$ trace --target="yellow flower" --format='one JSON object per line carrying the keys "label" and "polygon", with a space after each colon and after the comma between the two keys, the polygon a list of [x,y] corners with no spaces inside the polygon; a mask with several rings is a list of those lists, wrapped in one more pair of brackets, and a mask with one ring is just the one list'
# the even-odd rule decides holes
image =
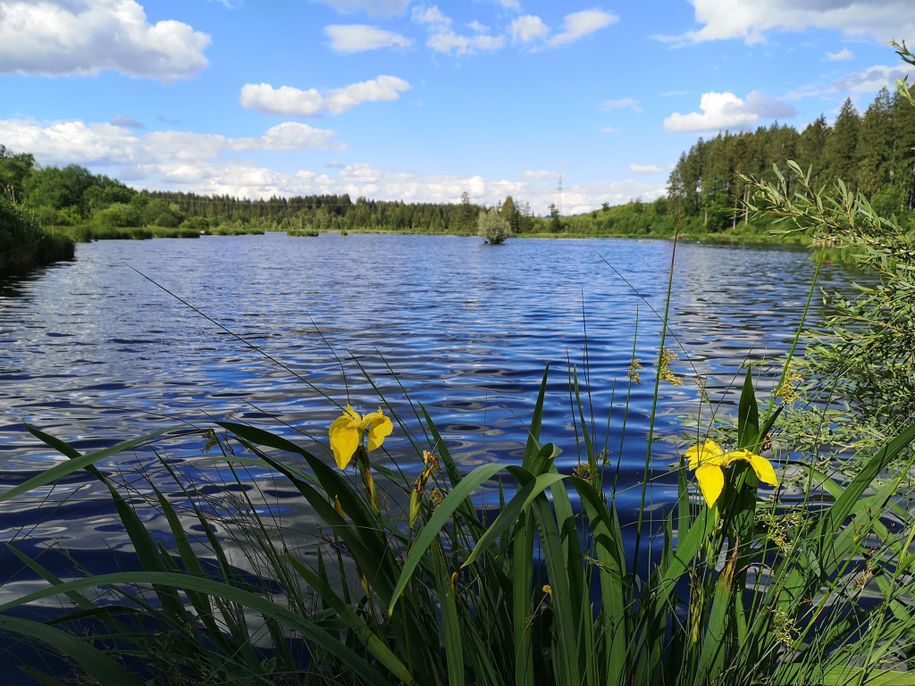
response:
{"label": "yellow flower", "polygon": [[691,448],[683,455],[688,459],[689,468],[695,470],[697,482],[708,506],[713,507],[724,487],[724,473],[723,468],[736,461],[747,461],[760,480],[774,486],[778,486],[778,481],[772,465],[767,459],[748,450],[741,450],[724,453],[720,446],[712,440],[707,439],[704,443]]}
{"label": "yellow flower", "polygon": [[341,470],[346,468],[351,461],[358,447],[362,444],[364,435],[368,435],[366,451],[371,452],[382,446],[385,438],[393,432],[393,425],[390,419],[384,415],[381,409],[363,416],[358,414],[349,404],[344,413],[331,424],[329,431],[330,444],[336,463]]}

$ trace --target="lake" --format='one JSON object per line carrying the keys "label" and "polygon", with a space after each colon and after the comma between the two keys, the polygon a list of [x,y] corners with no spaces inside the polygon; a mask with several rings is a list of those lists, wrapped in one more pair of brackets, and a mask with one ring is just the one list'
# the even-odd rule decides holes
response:
{"label": "lake", "polygon": [[[379,407],[379,390],[412,431],[419,425],[406,397],[427,407],[463,469],[494,460],[519,461],[544,365],[551,363],[542,438],[561,447],[560,469],[572,469],[582,452],[570,410],[568,367],[577,365],[601,446],[609,414],[611,462],[620,461],[619,499],[623,521],[638,508],[661,325],[651,308],[663,313],[673,243],[659,240],[512,240],[498,247],[465,237],[329,234],[307,239],[269,233],[265,236],[207,237],[198,240],[108,241],[79,245],[76,262],[59,264],[0,286],[0,489],[14,485],[62,459],[22,430],[26,420],[88,452],[166,425],[230,418],[279,430],[299,439],[326,444],[326,428],[347,401],[363,412]],[[713,402],[723,400],[721,412],[734,412],[743,362],[779,365],[793,339],[815,268],[807,252],[798,250],[681,244],[677,248],[668,345],[680,358],[671,364],[684,385],[661,384],[655,447],[647,499],[662,511],[676,496],[676,480],[668,471],[696,427],[699,373]],[[0,540],[20,542],[28,535],[24,550],[65,549],[49,566],[83,565],[96,573],[129,566],[126,542],[104,489],[81,473],[0,509]],[[218,500],[224,493],[260,489],[269,511],[308,532],[315,523],[292,490],[264,469],[249,473],[240,487],[217,459],[201,459],[206,439],[196,434],[165,443],[162,455],[203,494]],[[148,496],[144,470],[170,495],[177,491],[150,450],[139,450],[100,464]],[[420,465],[399,427],[377,458],[415,475]],[[825,266],[819,284],[826,289],[847,288],[853,276],[841,267]],[[632,386],[625,435],[621,432],[633,350],[643,365],[640,384]],[[23,566],[5,553],[0,558],[0,582],[19,575]],[[810,317],[823,315],[817,297]]]}

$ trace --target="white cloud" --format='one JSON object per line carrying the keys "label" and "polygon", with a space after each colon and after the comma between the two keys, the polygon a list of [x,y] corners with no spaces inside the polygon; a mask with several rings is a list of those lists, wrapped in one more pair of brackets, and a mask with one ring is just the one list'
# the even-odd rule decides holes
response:
{"label": "white cloud", "polygon": [[179,21],[165,20],[150,24],[141,5],[134,0],[3,0],[0,4],[0,73],[14,73],[44,75],[93,75],[103,71],[113,71],[136,77],[145,77],[168,81],[190,77],[208,65],[203,52],[210,42],[210,37]]}
{"label": "white cloud", "polygon": [[637,113],[641,113],[643,110],[638,100],[630,97],[608,100],[603,102],[601,105],[601,110],[608,111],[623,109],[630,109]]}
{"label": "white cloud", "polygon": [[885,87],[892,88],[898,79],[903,79],[915,69],[912,65],[906,64],[896,66],[876,65],[866,69],[850,73],[837,80],[833,85],[833,89],[840,93],[861,94],[874,93]]}
{"label": "white cloud", "polygon": [[632,173],[643,174],[653,174],[662,173],[664,170],[660,167],[656,165],[630,164],[629,169]]}
{"label": "white cloud", "polygon": [[371,15],[380,16],[398,16],[403,14],[406,10],[411,0],[318,0],[330,6],[340,13],[346,14],[358,12],[364,12]]}
{"label": "white cloud", "polygon": [[28,119],[0,120],[0,139],[18,149],[27,150],[44,162],[59,164],[73,163],[100,166],[118,166],[132,168],[141,165],[151,166],[183,164],[216,160],[222,153],[242,151],[284,151],[321,148],[342,147],[335,142],[336,133],[332,130],[314,128],[303,123],[285,122],[267,129],[262,136],[233,138],[220,135],[168,130],[140,133],[110,123],[86,123],[79,120],[61,121],[44,124]]}
{"label": "white cloud", "polygon": [[600,128],[600,132],[604,134],[615,134],[621,131],[619,128],[609,126],[605,126]]}
{"label": "white cloud", "polygon": [[429,32],[426,45],[436,52],[451,53],[461,56],[483,51],[487,52],[499,50],[504,46],[504,37],[500,35],[493,35],[489,33],[487,28],[478,22],[470,22],[471,29],[475,31],[475,35],[467,35],[459,34],[452,29],[452,20],[446,16],[436,5],[415,7],[412,14],[413,22],[426,26]]}
{"label": "white cloud", "polygon": [[519,0],[498,0],[501,7],[517,12],[521,12],[521,6]]}
{"label": "white cloud", "polygon": [[549,34],[549,29],[539,16],[531,15],[523,15],[515,19],[511,22],[509,30],[514,43],[520,43],[525,44],[544,37]]}
{"label": "white cloud", "polygon": [[843,49],[837,52],[827,52],[826,55],[827,60],[832,61],[842,61],[852,59],[854,58],[854,53],[847,48],[843,48]]}
{"label": "white cloud", "polygon": [[592,33],[618,21],[620,17],[598,9],[591,9],[564,15],[563,30],[549,39],[549,45],[555,47],[576,41]]}
{"label": "white cloud", "polygon": [[796,100],[811,97],[853,96],[874,93],[885,87],[893,89],[897,80],[904,78],[915,70],[913,66],[908,64],[892,65],[876,65],[860,70],[846,74],[833,82],[817,82],[804,85],[789,92],[785,97],[792,100]]}
{"label": "white cloud", "polygon": [[450,18],[443,14],[437,6],[425,6],[415,7],[412,12],[412,20],[416,23],[427,25],[440,26],[450,26],[451,22]]}
{"label": "white cloud", "polygon": [[325,27],[324,31],[331,41],[331,50],[340,53],[354,53],[392,47],[406,48],[413,44],[411,40],[399,34],[368,25],[362,24],[352,24],[350,25],[330,25]]}
{"label": "white cloud", "polygon": [[458,55],[465,55],[480,51],[493,51],[501,49],[504,44],[504,36],[495,36],[488,34],[479,34],[471,36],[461,35],[449,30],[434,32],[427,40],[427,46],[438,52],[449,53],[453,52]]}
{"label": "white cloud", "polygon": [[755,91],[748,94],[745,100],[729,92],[711,92],[703,93],[700,99],[700,112],[693,112],[686,114],[675,112],[664,120],[664,128],[670,131],[713,131],[727,129],[737,129],[752,126],[762,119],[790,118],[795,115],[794,108],[790,105]]}
{"label": "white cloud", "polygon": [[696,42],[737,38],[751,44],[765,41],[767,32],[773,30],[801,31],[809,28],[832,29],[849,36],[866,36],[884,40],[909,36],[915,33],[915,5],[909,0],[752,0],[691,0],[695,10],[695,18],[702,26],[698,31],[688,32],[682,38]]}
{"label": "white cloud", "polygon": [[392,76],[382,75],[374,79],[348,85],[341,88],[323,91],[314,88],[306,90],[288,86],[274,87],[268,83],[246,84],[241,88],[240,99],[242,107],[274,115],[305,117],[326,113],[337,115],[365,102],[388,101],[397,100],[402,92],[409,90],[410,85],[402,79]]}
{"label": "white cloud", "polygon": [[[410,202],[459,202],[461,193],[468,190],[474,202],[489,205],[500,203],[510,193],[516,200],[529,202],[533,210],[542,215],[556,198],[557,173],[543,169],[524,171],[516,180],[449,174],[412,174],[393,169],[381,169],[366,163],[328,163],[313,170],[281,171],[238,157],[239,153],[288,150],[332,144],[334,132],[315,129],[303,123],[288,122],[272,127],[261,136],[237,138],[181,131],[134,132],[111,124],[76,121],[41,123],[30,120],[0,120],[0,139],[17,149],[33,152],[41,164],[81,163],[96,171],[111,173],[137,187],[258,198],[331,193]],[[652,200],[665,194],[663,185],[628,181],[567,184],[563,196],[563,212],[585,212],[599,207],[604,202],[615,204],[638,198]]]}

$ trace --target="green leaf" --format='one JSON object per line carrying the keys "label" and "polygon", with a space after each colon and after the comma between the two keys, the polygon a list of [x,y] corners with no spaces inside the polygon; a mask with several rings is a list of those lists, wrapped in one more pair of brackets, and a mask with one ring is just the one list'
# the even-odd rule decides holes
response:
{"label": "green leaf", "polygon": [[[123,584],[129,585],[146,584],[202,593],[255,610],[268,619],[272,619],[289,628],[297,631],[308,641],[340,660],[367,682],[381,686],[386,686],[389,682],[364,659],[341,642],[308,619],[252,593],[224,583],[180,573],[170,572],[120,572],[87,577],[70,581],[30,593],[0,605],[0,613],[43,599],[87,588]],[[12,618],[0,617],[4,621]]]}
{"label": "green leaf", "polygon": [[64,631],[33,620],[4,616],[0,616],[0,631],[16,634],[43,642],[64,656],[74,660],[101,684],[132,686],[143,686],[143,682],[135,677],[118,662],[103,652],[93,647],[86,642]]}
{"label": "green leaf", "polygon": [[738,407],[738,449],[755,449],[759,436],[759,412],[754,389],[752,375],[752,370],[748,367]]}
{"label": "green leaf", "polygon": [[[470,555],[462,565],[462,568],[469,566],[488,549],[490,545],[508,529],[514,526],[520,513],[526,510],[536,497],[548,488],[567,477],[557,473],[546,473],[533,478],[525,470],[518,468],[512,468],[511,473],[516,476],[523,485],[501,511],[493,523],[478,540]],[[527,476],[521,478],[522,473]]]}
{"label": "green leaf", "polygon": [[419,533],[409,551],[398,580],[388,604],[388,613],[392,614],[398,600],[404,591],[421,559],[456,510],[477,487],[505,469],[505,465],[494,463],[478,467],[465,476],[436,509],[433,515]]}

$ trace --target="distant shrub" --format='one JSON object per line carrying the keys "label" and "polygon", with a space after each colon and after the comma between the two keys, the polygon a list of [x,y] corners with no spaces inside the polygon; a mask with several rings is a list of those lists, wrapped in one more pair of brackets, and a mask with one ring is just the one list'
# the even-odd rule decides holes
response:
{"label": "distant shrub", "polygon": [[490,210],[481,212],[478,217],[478,234],[486,239],[489,244],[493,245],[497,245],[502,243],[512,235],[509,222],[501,216],[498,210],[492,209]]}
{"label": "distant shrub", "polygon": [[180,225],[180,228],[201,231],[208,231],[210,228],[210,223],[205,217],[197,216],[186,218]]}

